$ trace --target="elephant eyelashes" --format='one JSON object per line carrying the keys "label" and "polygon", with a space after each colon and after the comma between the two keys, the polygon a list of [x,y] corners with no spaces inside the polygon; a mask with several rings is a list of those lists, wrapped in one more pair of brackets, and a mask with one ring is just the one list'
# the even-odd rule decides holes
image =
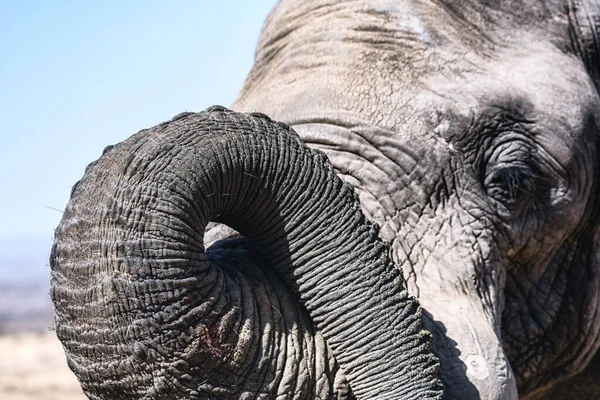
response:
{"label": "elephant eyelashes", "polygon": [[535,175],[529,167],[521,164],[522,165],[505,166],[494,168],[489,172],[484,182],[485,189],[489,197],[496,201],[500,207],[498,210],[501,216],[512,219],[518,217],[532,199],[535,187]]}

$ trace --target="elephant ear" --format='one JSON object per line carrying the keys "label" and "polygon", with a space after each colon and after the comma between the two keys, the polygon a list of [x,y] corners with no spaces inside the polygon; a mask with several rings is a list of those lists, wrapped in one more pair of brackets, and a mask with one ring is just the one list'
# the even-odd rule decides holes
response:
{"label": "elephant ear", "polygon": [[568,11],[570,30],[570,38],[575,52],[581,57],[597,88],[600,92],[600,2],[593,0],[574,0],[569,2]]}

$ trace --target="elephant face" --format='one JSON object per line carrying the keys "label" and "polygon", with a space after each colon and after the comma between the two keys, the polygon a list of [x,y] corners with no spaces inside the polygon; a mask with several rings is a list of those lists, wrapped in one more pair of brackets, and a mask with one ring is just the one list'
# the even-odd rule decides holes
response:
{"label": "elephant face", "polygon": [[[401,205],[393,244],[411,287],[442,332],[438,335],[456,341],[469,378],[474,383],[495,373],[500,378],[510,376],[503,359],[505,353],[516,376],[519,391],[524,394],[549,382],[557,372],[575,371],[583,365],[598,344],[598,325],[593,316],[597,293],[596,263],[598,226],[597,192],[598,178],[597,144],[600,103],[595,89],[584,70],[566,57],[542,53],[509,57],[514,63],[493,63],[466,80],[482,83],[478,88],[458,79],[445,87],[438,85],[436,106],[443,111],[439,122],[428,126],[429,134],[407,134],[413,149],[423,145],[412,173],[419,181],[419,196],[405,195],[417,204]],[[455,109],[447,100],[460,105],[469,104],[468,96],[473,95],[479,100],[470,108]],[[450,356],[452,346],[440,339],[436,347]],[[563,75],[565,70],[572,71],[567,78]]]}
{"label": "elephant face", "polygon": [[[421,324],[421,308],[407,293],[417,297],[423,308],[423,326],[431,332],[446,399],[512,399],[536,395],[587,367],[600,346],[599,183],[600,72],[598,66],[598,6],[591,2],[385,1],[283,1],[274,9],[264,27],[253,69],[233,108],[245,112],[260,111],[287,124],[276,123],[263,115],[242,114],[217,108],[198,114],[185,114],[135,136],[107,151],[76,186],[58,231],[51,261],[57,332],[66,349],[69,362],[90,398],[269,398],[293,394],[298,398],[439,399],[438,365]],[[233,239],[223,230],[209,232],[219,240],[207,250],[205,235],[209,221],[227,224],[246,238]]]}
{"label": "elephant face", "polygon": [[[598,257],[599,251],[598,162],[600,115],[597,34],[598,7],[590,4],[509,3],[495,6],[478,2],[413,4],[376,1],[351,7],[331,7],[327,10],[337,15],[335,28],[317,26],[301,16],[308,12],[283,2],[267,22],[256,65],[234,108],[242,110],[261,110],[292,125],[305,141],[325,152],[342,178],[355,186],[366,214],[381,225],[381,237],[391,243],[393,260],[401,266],[409,288],[425,309],[425,325],[434,335],[434,350],[441,360],[440,374],[449,398],[514,398],[526,395],[584,369],[600,344]],[[271,39],[281,26],[294,26],[279,43]],[[265,78],[272,89],[267,98],[256,91]],[[302,35],[307,45],[302,48],[288,46]],[[316,51],[322,63],[311,65],[307,62]],[[264,64],[263,57],[278,55]],[[328,40],[338,44],[328,48]]]}
{"label": "elephant face", "polygon": [[[598,345],[598,325],[593,316],[597,293],[598,177],[597,147],[600,105],[596,90],[584,69],[564,54],[538,49],[533,55],[509,53],[500,60],[487,65],[480,61],[482,71],[435,84],[434,109],[442,111],[416,136],[410,128],[401,139],[401,145],[418,154],[404,170],[410,170],[418,188],[402,196],[397,227],[391,240],[410,287],[437,324],[429,328],[456,342],[469,379],[474,383],[493,374],[496,367],[499,380],[511,374],[503,360],[505,354],[516,377],[519,391],[524,394],[549,382],[557,372],[578,371]],[[452,354],[452,345],[441,339],[437,343],[438,354]],[[423,110],[421,115],[427,118],[431,112]],[[397,162],[404,164],[403,154]]]}

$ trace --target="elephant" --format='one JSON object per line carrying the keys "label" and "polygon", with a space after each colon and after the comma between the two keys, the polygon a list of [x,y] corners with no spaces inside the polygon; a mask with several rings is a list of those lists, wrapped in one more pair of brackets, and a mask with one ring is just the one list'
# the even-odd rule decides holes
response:
{"label": "elephant", "polygon": [[107,149],[76,184],[56,234],[51,256],[51,294],[55,307],[56,332],[65,349],[68,362],[89,399],[170,398],[506,399],[597,398],[600,394],[600,187],[600,2],[589,0],[492,1],[476,0],[393,1],[280,0],[264,23],[252,68],[231,110],[216,106],[199,113],[185,113]]}

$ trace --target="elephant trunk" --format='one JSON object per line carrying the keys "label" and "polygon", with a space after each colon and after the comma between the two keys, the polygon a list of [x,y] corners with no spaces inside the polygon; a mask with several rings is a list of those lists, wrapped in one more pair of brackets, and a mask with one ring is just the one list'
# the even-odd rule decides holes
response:
{"label": "elephant trunk", "polygon": [[[422,330],[419,304],[407,294],[400,272],[389,260],[387,248],[379,241],[376,230],[364,217],[352,190],[338,179],[324,155],[307,148],[290,129],[263,116],[240,114],[216,107],[199,114],[184,114],[108,149],[98,161],[90,165],[76,186],[56,234],[52,255],[52,296],[55,306],[57,335],[64,344],[69,364],[90,398],[239,398],[265,395],[274,397],[313,384],[294,377],[312,374],[297,365],[316,364],[316,360],[301,362],[307,326],[316,325],[346,376],[357,399],[441,399],[441,387],[436,376],[438,364],[430,349],[430,336]],[[249,239],[230,240],[205,250],[202,237],[209,220],[228,224]],[[313,322],[303,322],[301,301]],[[277,282],[279,278],[295,296],[295,302]],[[323,378],[312,376],[314,383]]]}

